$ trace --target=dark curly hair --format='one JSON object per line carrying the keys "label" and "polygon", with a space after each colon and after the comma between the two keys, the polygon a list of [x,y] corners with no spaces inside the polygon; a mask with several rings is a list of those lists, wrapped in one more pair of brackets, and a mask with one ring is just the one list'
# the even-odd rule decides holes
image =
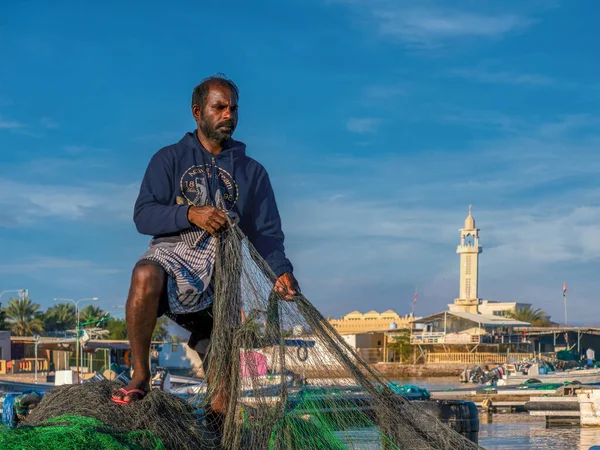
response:
{"label": "dark curly hair", "polygon": [[239,98],[239,91],[237,85],[233,81],[229,79],[222,73],[217,74],[204,79],[194,88],[192,96],[192,105],[198,105],[202,109],[204,108],[210,87],[215,85],[229,88],[231,91],[235,93],[237,98]]}

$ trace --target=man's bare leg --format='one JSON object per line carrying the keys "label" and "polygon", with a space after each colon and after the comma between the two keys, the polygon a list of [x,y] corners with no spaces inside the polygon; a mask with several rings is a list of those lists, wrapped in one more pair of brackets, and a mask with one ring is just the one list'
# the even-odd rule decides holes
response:
{"label": "man's bare leg", "polygon": [[[211,399],[210,408],[214,413],[225,414],[229,397],[223,386],[223,383],[219,381],[219,383],[216,388]],[[209,365],[208,360],[209,356],[204,352],[196,350],[201,360],[205,378],[207,384],[211,384],[214,380],[213,373],[209,374]]]}
{"label": "man's bare leg", "polygon": [[[160,297],[163,293],[166,274],[160,267],[150,264],[136,266],[132,275],[131,284],[126,306],[126,318],[128,335],[133,356],[134,370],[131,382],[124,388],[125,390],[140,389],[146,393],[149,389],[149,384],[151,376],[150,369],[150,348],[152,334],[156,324]],[[113,398],[128,401],[136,400],[144,396],[136,392],[126,396],[121,392],[113,393]]]}

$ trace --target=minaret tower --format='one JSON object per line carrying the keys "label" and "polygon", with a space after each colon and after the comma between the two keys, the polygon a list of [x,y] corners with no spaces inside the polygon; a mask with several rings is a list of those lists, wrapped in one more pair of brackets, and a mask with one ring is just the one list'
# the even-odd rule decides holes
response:
{"label": "minaret tower", "polygon": [[480,303],[478,296],[478,277],[479,255],[482,251],[482,247],[479,243],[479,229],[476,228],[470,205],[468,217],[465,220],[464,227],[459,230],[461,234],[461,241],[457,248],[457,252],[460,256],[460,291],[459,298],[455,299],[451,309],[455,311],[463,311],[473,313],[478,313],[478,306]]}

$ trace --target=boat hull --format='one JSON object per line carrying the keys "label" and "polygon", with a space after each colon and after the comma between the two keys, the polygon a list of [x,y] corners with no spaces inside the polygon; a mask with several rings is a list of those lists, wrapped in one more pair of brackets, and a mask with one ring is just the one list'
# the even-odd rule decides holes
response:
{"label": "boat hull", "polygon": [[498,380],[498,385],[513,386],[519,385],[532,380],[536,380],[543,383],[577,383],[585,384],[600,383],[600,370],[596,369],[592,370],[582,370],[559,372],[554,372],[546,374],[535,375],[513,374]]}

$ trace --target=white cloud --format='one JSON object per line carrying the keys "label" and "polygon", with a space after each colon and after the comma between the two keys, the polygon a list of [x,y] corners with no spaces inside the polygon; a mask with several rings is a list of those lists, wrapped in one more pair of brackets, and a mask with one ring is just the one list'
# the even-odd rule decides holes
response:
{"label": "white cloud", "polygon": [[54,121],[54,120],[48,117],[42,117],[40,120],[40,124],[45,128],[49,129],[53,129],[58,128],[58,123]]}
{"label": "white cloud", "polygon": [[365,87],[365,96],[367,100],[384,100],[399,96],[406,95],[408,94],[408,89],[404,86],[397,84],[393,84],[389,85],[373,85]]}
{"label": "white cloud", "polygon": [[88,260],[41,256],[36,256],[24,259],[20,261],[11,262],[10,264],[0,264],[0,273],[7,274],[26,274],[35,271],[71,271],[76,270],[80,273],[84,272],[90,275],[108,275],[122,272],[120,269],[105,268],[98,266],[95,262]]}
{"label": "white cloud", "polygon": [[4,118],[0,115],[0,129],[5,129],[12,130],[25,128],[25,124],[21,123],[21,122]]}
{"label": "white cloud", "polygon": [[372,133],[376,132],[378,126],[381,122],[381,120],[377,118],[352,118],[347,121],[346,127],[348,131],[359,134]]}
{"label": "white cloud", "polygon": [[32,182],[18,181],[0,178],[0,207],[2,211],[2,219],[0,225],[7,226],[33,225],[47,218],[54,218],[70,221],[77,220],[124,221],[131,220],[134,202],[139,186],[135,184],[92,183],[80,186],[48,184]]}
{"label": "white cloud", "polygon": [[514,72],[481,68],[464,68],[460,69],[454,69],[447,71],[448,75],[464,78],[473,81],[482,83],[501,84],[536,86],[552,86],[557,83],[553,78],[539,74],[523,73]]}
{"label": "white cloud", "polygon": [[85,152],[89,152],[90,150],[88,147],[79,145],[68,145],[64,147],[64,151],[68,154],[74,155],[81,154]]}
{"label": "white cloud", "polygon": [[475,3],[468,5],[464,3],[436,1],[411,2],[400,0],[336,0],[332,2],[345,5],[355,12],[359,21],[371,29],[375,29],[380,36],[398,40],[407,45],[422,48],[434,48],[448,45],[459,39],[490,39],[499,38],[531,26],[535,21],[519,11],[498,11],[496,4],[486,12],[482,10],[483,5]]}
{"label": "white cloud", "polygon": [[380,30],[382,34],[400,38],[407,42],[427,46],[435,44],[441,44],[443,40],[448,39],[468,37],[475,38],[487,38],[500,37],[515,30],[524,28],[532,24],[532,20],[516,15],[499,15],[489,16],[483,14],[426,10],[383,9],[375,12],[374,17],[380,20]]}

